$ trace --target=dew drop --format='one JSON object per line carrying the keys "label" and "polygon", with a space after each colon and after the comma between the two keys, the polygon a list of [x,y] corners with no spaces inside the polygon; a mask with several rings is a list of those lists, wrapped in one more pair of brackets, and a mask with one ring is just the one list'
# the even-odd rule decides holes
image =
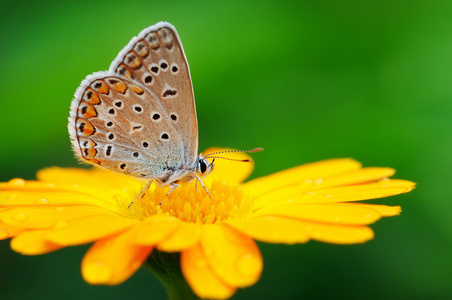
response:
{"label": "dew drop", "polygon": [[38,205],[47,204],[50,202],[46,199],[44,198],[40,198],[35,200],[34,201],[33,203]]}
{"label": "dew drop", "polygon": [[66,208],[64,207],[58,207],[54,209],[56,213],[57,212],[60,212],[66,210]]}
{"label": "dew drop", "polygon": [[329,195],[325,195],[321,197],[323,198],[326,199],[334,199],[334,197],[333,196],[328,194]]}
{"label": "dew drop", "polygon": [[323,183],[323,179],[321,178],[317,178],[319,179],[315,179],[315,181],[314,181],[316,185],[319,185]]}
{"label": "dew drop", "polygon": [[69,226],[68,222],[64,221],[65,220],[61,220],[57,222],[53,225],[53,229],[60,229],[65,228]]}
{"label": "dew drop", "polygon": [[247,276],[255,274],[256,272],[259,268],[260,263],[259,259],[252,255],[248,253],[247,253],[241,257],[237,262],[237,268],[239,272],[243,275]]}
{"label": "dew drop", "polygon": [[306,188],[312,185],[313,185],[313,181],[309,179],[307,180],[306,180],[303,182],[299,184],[300,188]]}
{"label": "dew drop", "polygon": [[10,180],[9,181],[8,183],[13,186],[17,187],[21,187],[25,185],[26,181],[23,179],[19,178],[15,178]]}
{"label": "dew drop", "polygon": [[24,213],[19,213],[14,216],[14,220],[19,221],[26,221],[28,218],[26,214]]}
{"label": "dew drop", "polygon": [[314,196],[316,196],[316,193],[312,192],[308,192],[306,193],[305,194],[305,195]]}
{"label": "dew drop", "polygon": [[18,193],[14,193],[10,195],[9,196],[7,199],[8,201],[12,201],[16,199],[18,195],[16,194]]}

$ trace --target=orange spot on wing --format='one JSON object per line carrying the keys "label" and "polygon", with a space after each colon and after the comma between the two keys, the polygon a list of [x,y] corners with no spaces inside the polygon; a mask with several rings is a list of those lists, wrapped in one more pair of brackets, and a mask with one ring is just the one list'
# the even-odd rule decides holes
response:
{"label": "orange spot on wing", "polygon": [[84,100],[91,104],[95,105],[100,104],[101,101],[100,100],[98,95],[93,89],[89,88],[86,89],[84,96]]}
{"label": "orange spot on wing", "polygon": [[84,101],[83,100],[79,106],[79,113],[82,117],[86,119],[97,116],[97,112],[95,108],[91,105],[88,103]]}
{"label": "orange spot on wing", "polygon": [[108,94],[109,90],[109,88],[107,84],[103,81],[100,81],[100,80],[95,83],[101,83],[101,86],[97,89],[100,93],[104,94]]}
{"label": "orange spot on wing", "polygon": [[77,129],[80,135],[82,135],[86,137],[91,135],[95,132],[95,128],[91,122],[81,119],[78,120],[77,121]]}
{"label": "orange spot on wing", "polygon": [[131,85],[133,86],[131,87],[134,92],[141,95],[144,91],[144,90],[135,85]]}
{"label": "orange spot on wing", "polygon": [[98,151],[94,148],[88,148],[86,149],[85,150],[85,157],[89,159],[94,158],[96,156],[97,152]]}
{"label": "orange spot on wing", "polygon": [[118,67],[116,69],[116,73],[118,73],[127,78],[132,79],[132,74],[129,69],[128,69],[124,63],[120,63]]}
{"label": "orange spot on wing", "polygon": [[135,69],[140,68],[142,65],[141,61],[133,52],[129,52],[126,57],[125,60],[126,64],[132,68]]}
{"label": "orange spot on wing", "polygon": [[122,94],[124,94],[127,89],[127,88],[126,84],[122,81],[118,81],[117,83],[113,85],[114,90]]}
{"label": "orange spot on wing", "polygon": [[91,162],[99,165],[101,164],[99,160],[97,159],[87,159]]}

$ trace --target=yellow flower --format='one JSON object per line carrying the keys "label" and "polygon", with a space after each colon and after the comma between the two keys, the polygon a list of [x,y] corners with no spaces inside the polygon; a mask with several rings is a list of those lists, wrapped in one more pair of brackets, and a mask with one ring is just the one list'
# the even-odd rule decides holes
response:
{"label": "yellow flower", "polygon": [[[373,238],[373,231],[367,226],[382,217],[399,215],[401,207],[358,203],[356,201],[380,198],[411,191],[415,184],[406,180],[387,179],[396,172],[390,168],[363,168],[359,162],[351,159],[333,159],[300,166],[247,182],[241,183],[252,171],[253,163],[240,163],[217,159],[215,170],[204,182],[211,194],[211,198],[195,183],[183,184],[166,198],[167,188],[157,188],[152,184],[144,196],[127,209],[146,183],[131,177],[97,169],[93,170],[50,168],[39,171],[35,182],[13,179],[0,185],[0,237],[5,238],[13,237],[10,245],[14,251],[30,255],[43,254],[63,247],[94,242],[82,261],[82,273],[85,280],[93,284],[118,284],[128,279],[142,264],[154,248],[164,252],[180,252],[180,262],[183,275],[194,292],[201,298],[225,299],[233,295],[236,289],[252,285],[259,279],[263,265],[261,254],[254,240],[272,243],[295,244],[314,240],[338,244],[362,243]],[[229,156],[241,159],[248,158],[247,154],[240,153]]]}

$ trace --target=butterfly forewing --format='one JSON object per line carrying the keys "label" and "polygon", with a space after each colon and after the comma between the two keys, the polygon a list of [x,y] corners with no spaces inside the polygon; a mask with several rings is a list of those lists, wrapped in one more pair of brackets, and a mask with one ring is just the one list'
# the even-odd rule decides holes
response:
{"label": "butterfly forewing", "polygon": [[182,142],[178,134],[172,125],[170,119],[165,117],[165,111],[155,94],[135,83],[121,76],[111,75],[107,72],[99,72],[87,77],[77,91],[72,107],[69,127],[76,152],[86,161],[102,166],[114,171],[144,178],[153,178],[164,172],[168,162],[180,160],[182,150],[180,146]]}
{"label": "butterfly forewing", "polygon": [[182,156],[179,161],[185,166],[194,166],[198,149],[198,134],[196,112],[191,79],[188,65],[181,42],[175,29],[171,24],[161,22],[144,30],[127,45],[113,62],[110,68],[110,72],[114,72],[140,84],[158,97],[151,100],[160,102],[165,112],[165,118],[169,120],[172,126],[177,132],[181,140]]}

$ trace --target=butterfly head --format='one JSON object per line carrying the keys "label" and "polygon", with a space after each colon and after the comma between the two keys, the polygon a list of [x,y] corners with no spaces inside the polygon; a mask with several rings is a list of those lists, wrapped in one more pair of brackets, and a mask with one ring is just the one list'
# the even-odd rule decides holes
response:
{"label": "butterfly head", "polygon": [[209,175],[212,171],[214,167],[214,164],[215,158],[213,158],[212,162],[210,162],[206,159],[207,155],[203,157],[201,153],[197,159],[196,169],[196,173],[201,176],[205,176]]}

